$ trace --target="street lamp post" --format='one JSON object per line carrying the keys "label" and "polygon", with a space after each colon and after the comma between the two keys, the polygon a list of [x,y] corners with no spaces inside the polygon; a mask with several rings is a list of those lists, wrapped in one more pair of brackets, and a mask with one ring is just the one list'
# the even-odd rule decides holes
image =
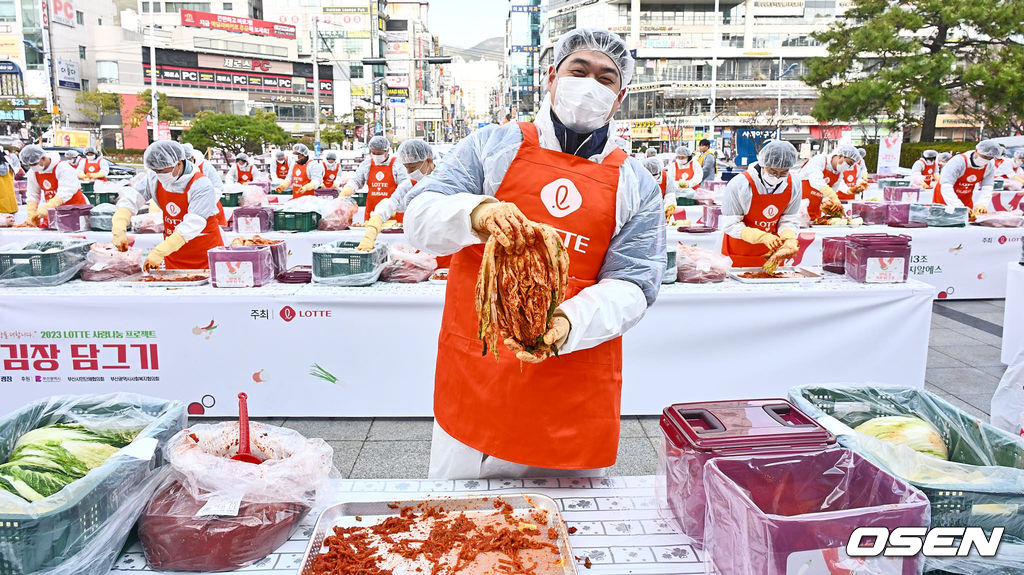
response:
{"label": "street lamp post", "polygon": [[155,36],[155,19],[153,10],[151,8],[150,15],[149,37],[150,41],[151,103],[152,135],[153,141],[156,142],[159,136],[158,105],[156,57]]}
{"label": "street lamp post", "polygon": [[716,104],[717,74],[718,61],[717,57],[720,46],[719,24],[720,12],[720,4],[719,0],[715,0],[714,5],[714,10],[713,33],[714,37],[712,55],[711,85],[710,100],[710,121],[708,126],[710,134],[710,139],[714,140],[715,130]]}

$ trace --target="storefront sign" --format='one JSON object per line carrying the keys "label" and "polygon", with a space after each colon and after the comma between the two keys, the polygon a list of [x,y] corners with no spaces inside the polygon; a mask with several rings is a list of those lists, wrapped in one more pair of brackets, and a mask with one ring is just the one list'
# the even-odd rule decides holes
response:
{"label": "storefront sign", "polygon": [[88,131],[66,130],[57,130],[55,137],[55,145],[70,147],[83,148],[90,145],[90,135]]}
{"label": "storefront sign", "polygon": [[387,96],[390,98],[409,98],[409,88],[393,88],[389,87],[387,91]]}
{"label": "storefront sign", "polygon": [[515,45],[511,47],[511,53],[539,53],[539,46]]}
{"label": "storefront sign", "polygon": [[81,82],[79,66],[77,62],[69,60],[64,60],[58,58],[56,62],[57,66],[57,80],[60,87],[73,89],[77,90],[81,90]]}
{"label": "storefront sign", "polygon": [[368,15],[370,11],[368,6],[322,6],[322,13],[327,14],[363,14]]}
{"label": "storefront sign", "polygon": [[522,5],[511,5],[511,12],[516,13],[540,13],[540,6]]}
{"label": "storefront sign", "polygon": [[409,88],[409,80],[408,76],[392,76],[388,75],[386,81],[388,88]]}
{"label": "storefront sign", "polygon": [[0,35],[0,57],[12,60],[22,60],[22,36],[16,35]]}
{"label": "storefront sign", "polygon": [[805,4],[804,0],[754,0],[753,9],[756,16],[802,16],[804,13]]}
{"label": "storefront sign", "polygon": [[195,27],[264,36],[292,39],[296,39],[296,27],[291,25],[241,17],[188,10],[180,10],[181,18],[181,25],[189,27]]}
{"label": "storefront sign", "polygon": [[204,54],[198,54],[198,65],[202,68],[208,68],[252,72],[260,72],[291,75],[293,71],[293,64],[286,62],[252,58],[242,58]]}
{"label": "storefront sign", "polygon": [[60,24],[70,27],[75,27],[75,9],[72,0],[52,0],[52,19],[54,23]]}

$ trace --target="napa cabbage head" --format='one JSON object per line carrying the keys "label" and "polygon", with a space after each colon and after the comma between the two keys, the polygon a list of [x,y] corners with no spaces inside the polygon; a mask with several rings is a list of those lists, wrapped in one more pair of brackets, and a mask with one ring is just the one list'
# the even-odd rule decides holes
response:
{"label": "napa cabbage head", "polygon": [[855,431],[868,435],[889,443],[908,447],[918,452],[948,461],[948,451],[940,433],[932,424],[917,417],[905,416],[885,416],[872,419],[855,428]]}

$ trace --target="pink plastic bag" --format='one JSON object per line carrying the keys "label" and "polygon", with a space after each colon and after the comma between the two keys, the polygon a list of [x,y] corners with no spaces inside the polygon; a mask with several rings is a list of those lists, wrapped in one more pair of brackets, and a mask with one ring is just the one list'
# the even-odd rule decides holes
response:
{"label": "pink plastic bag", "polygon": [[13,227],[15,222],[14,214],[8,214],[0,214],[0,228]]}
{"label": "pink plastic bag", "polygon": [[327,230],[331,231],[344,230],[349,228],[352,222],[353,217],[358,210],[357,204],[349,198],[339,198],[332,201],[331,206],[328,212],[324,214],[318,225],[318,230]]}
{"label": "pink plastic bag", "polygon": [[728,256],[698,247],[680,244],[677,249],[677,281],[685,283],[715,283],[723,281],[732,265],[732,261]]}
{"label": "pink plastic bag", "polygon": [[81,280],[86,281],[109,281],[119,279],[140,273],[142,265],[142,253],[140,249],[130,248],[124,252],[119,251],[112,244],[93,243],[86,257],[86,264],[81,273]]}
{"label": "pink plastic bag", "polygon": [[1017,210],[1010,212],[998,212],[978,215],[975,221],[978,225],[990,227],[1012,228],[1024,226],[1024,212]]}
{"label": "pink plastic bag", "polygon": [[262,188],[255,186],[243,186],[239,207],[260,207],[267,204],[267,194]]}
{"label": "pink plastic bag", "polygon": [[163,217],[161,211],[152,211],[145,214],[137,215],[131,218],[131,226],[133,231],[137,233],[163,233]]}
{"label": "pink plastic bag", "polygon": [[402,283],[415,283],[426,281],[437,267],[437,262],[435,257],[410,246],[398,244],[389,247],[389,262],[382,271],[381,280],[389,282]]}

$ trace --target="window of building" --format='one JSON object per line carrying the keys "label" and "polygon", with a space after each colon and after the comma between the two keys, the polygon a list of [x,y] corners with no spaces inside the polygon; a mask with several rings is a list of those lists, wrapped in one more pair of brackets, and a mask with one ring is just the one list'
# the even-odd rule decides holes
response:
{"label": "window of building", "polygon": [[97,25],[102,27],[103,23],[102,17],[98,17],[97,20]]}
{"label": "window of building", "polygon": [[364,78],[364,66],[360,63],[350,63],[350,78]]}
{"label": "window of building", "polygon": [[195,37],[193,41],[195,48],[208,49],[230,52],[237,56],[239,53],[256,54],[286,58],[288,57],[288,51],[286,47],[225,40],[202,37]]}
{"label": "window of building", "polygon": [[[209,12],[211,9],[211,3],[207,2],[166,2],[164,5],[165,12],[170,13],[177,13],[184,9],[188,10]],[[160,12],[158,3],[155,11]]]}
{"label": "window of building", "polygon": [[0,22],[16,22],[17,9],[15,0],[0,0]]}
{"label": "window of building", "polygon": [[7,96],[17,96],[25,94],[22,76],[20,73],[6,73],[4,74],[0,74],[0,95]]}
{"label": "window of building", "polygon": [[76,23],[79,25],[84,25],[84,13],[81,11],[76,11]]}
{"label": "window of building", "polygon": [[225,2],[222,6],[223,6],[223,10],[226,12],[229,12],[233,10],[233,4],[229,2]]}
{"label": "window of building", "polygon": [[119,83],[119,73],[118,62],[114,61],[97,61],[96,65],[97,71],[97,81],[100,83],[106,83],[115,84]]}
{"label": "window of building", "polygon": [[90,89],[90,84],[88,79],[82,79],[81,82],[81,89],[84,91],[89,91]]}
{"label": "window of building", "polygon": [[150,3],[148,2],[142,2],[142,12],[147,14],[150,10]]}
{"label": "window of building", "polygon": [[86,47],[82,46],[79,46],[79,53],[80,59],[86,59]]}

